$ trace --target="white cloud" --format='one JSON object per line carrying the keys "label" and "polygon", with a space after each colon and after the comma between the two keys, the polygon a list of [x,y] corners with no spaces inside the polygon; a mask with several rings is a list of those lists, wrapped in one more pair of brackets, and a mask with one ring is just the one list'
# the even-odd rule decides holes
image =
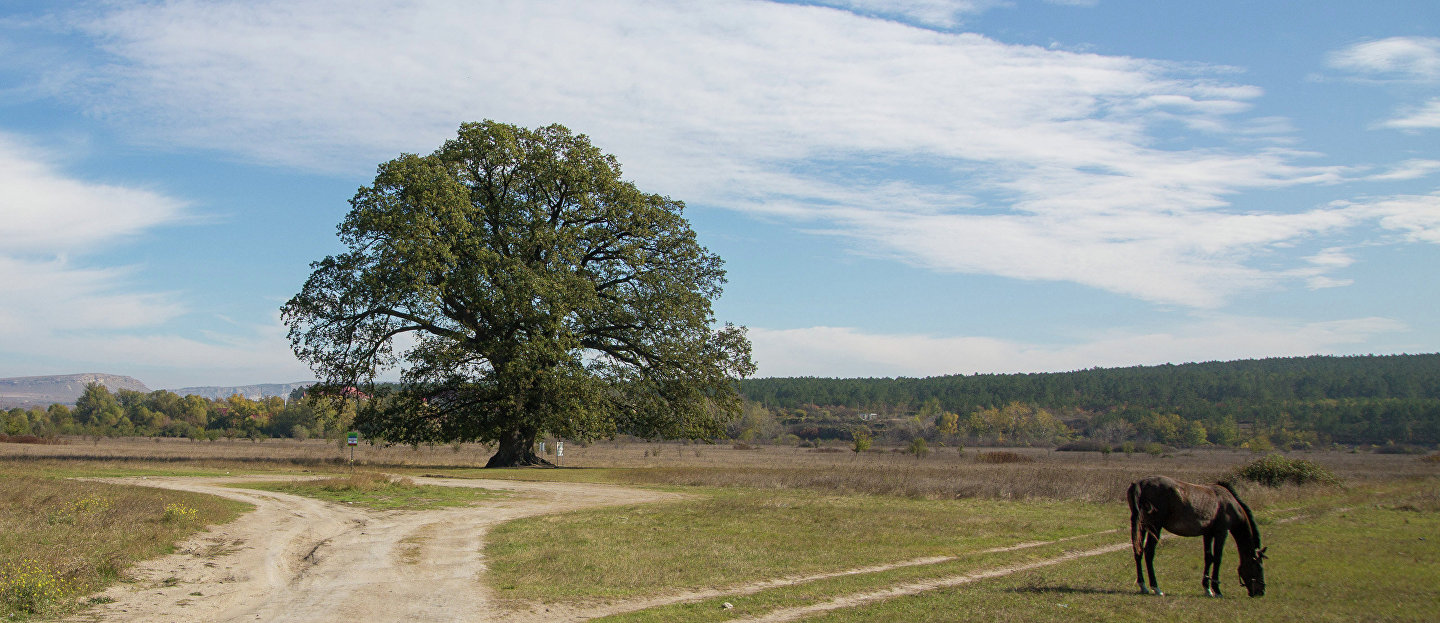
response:
{"label": "white cloud", "polygon": [[118,243],[150,229],[183,219],[186,208],[183,202],[149,191],[85,181],[64,175],[40,153],[12,136],[0,134],[0,224],[0,283],[4,283],[4,297],[0,301],[0,334],[13,344],[17,336],[63,330],[120,329],[158,325],[184,312],[169,294],[126,291],[129,267],[93,267],[72,258]]}
{"label": "white cloud", "polygon": [[1397,117],[1387,120],[1380,124],[1382,127],[1405,130],[1440,129],[1440,98],[1433,98],[1423,104],[1403,111]]}
{"label": "white cloud", "polygon": [[1423,178],[1440,171],[1440,160],[1422,159],[1413,159],[1399,163],[1388,171],[1363,178],[1368,181],[1403,181]]}
{"label": "white cloud", "polygon": [[1440,192],[1427,195],[1402,195],[1377,199],[1366,202],[1338,202],[1336,207],[1376,220],[1381,228],[1401,233],[1406,241],[1411,242],[1440,244]]}
{"label": "white cloud", "polygon": [[1108,367],[1319,354],[1351,354],[1354,347],[1375,336],[1406,331],[1407,325],[1391,319],[1374,317],[1322,322],[1308,322],[1225,316],[1202,316],[1170,331],[1145,333],[1115,332],[1061,345],[1041,344],[983,337],[876,334],[843,327],[816,327],[780,330],[750,328],[759,376],[826,376],[859,377],[904,376],[916,377],[981,372],[1047,372],[1077,370],[1095,366]]}
{"label": "white cloud", "polygon": [[862,15],[890,18],[898,18],[925,26],[940,28],[953,28],[959,26],[966,15],[978,14],[995,7],[1005,5],[1007,0],[815,0],[807,4],[832,7],[847,10]]}
{"label": "white cloud", "polygon": [[0,376],[97,371],[129,372],[150,367],[158,371],[152,378],[176,377],[211,378],[227,372],[251,372],[242,378],[272,379],[276,370],[308,375],[290,353],[282,331],[242,329],[242,338],[219,338],[203,341],[173,335],[167,325],[189,312],[182,293],[148,291],[136,285],[136,272],[144,267],[97,265],[91,258],[96,250],[112,248],[161,227],[190,219],[186,202],[154,191],[84,180],[63,172],[53,158],[10,135],[0,134],[0,279]]}
{"label": "white cloud", "polygon": [[1373,78],[1418,81],[1431,81],[1440,80],[1440,38],[1426,37],[1405,37],[1401,36],[1358,43],[1332,53],[1328,59],[1328,64],[1334,68]]}
{"label": "white cloud", "polygon": [[[34,354],[34,361],[13,361],[0,364],[0,376],[72,373],[83,370],[121,373],[139,378],[152,388],[224,384],[298,381],[314,378],[314,374],[291,354],[284,327],[276,316],[270,324],[236,327],[226,334],[208,334],[202,340],[165,331],[131,332],[67,331],[30,332],[7,339],[4,351]],[[37,369],[35,361],[59,358],[59,363]]]}
{"label": "white cloud", "polygon": [[[1345,213],[1295,206],[1245,212],[1229,209],[1229,196],[1247,191],[1343,181],[1339,168],[1298,164],[1310,154],[1252,147],[1262,127],[1282,127],[1272,119],[1243,119],[1261,89],[1217,80],[1226,70],[1004,44],[975,34],[938,32],[822,7],[739,0],[687,4],[431,0],[415,2],[177,2],[108,8],[82,25],[115,59],[84,83],[93,109],[150,140],[237,153],[264,163],[361,172],[401,151],[429,151],[462,121],[489,118],[529,125],[559,121],[586,133],[619,158],[642,187],[705,205],[760,212],[792,220],[800,227],[854,239],[860,252],[900,258],[933,269],[1075,282],[1157,303],[1215,308],[1237,293],[1303,279],[1285,267],[1255,266],[1253,257],[1355,224]],[[870,15],[899,11],[912,20],[941,25],[993,5],[990,1],[909,3],[859,0],[827,3]],[[1241,136],[1235,147],[1192,147],[1156,138],[1177,129],[1203,135],[1208,146]],[[1416,71],[1426,65],[1396,52],[1352,54]]]}
{"label": "white cloud", "polygon": [[0,252],[11,255],[31,252],[45,254],[88,251],[98,246],[122,240],[151,228],[180,220],[185,214],[185,203],[152,191],[72,179],[57,171],[55,165],[38,150],[25,145],[15,137],[0,133],[0,204]]}

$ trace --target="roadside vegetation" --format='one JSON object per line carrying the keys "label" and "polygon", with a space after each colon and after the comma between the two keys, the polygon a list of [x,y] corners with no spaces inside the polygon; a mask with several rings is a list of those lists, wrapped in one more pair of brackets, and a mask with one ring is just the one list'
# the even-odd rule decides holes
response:
{"label": "roadside vegetation", "polygon": [[166,490],[37,476],[23,464],[0,462],[0,620],[15,620],[65,613],[77,607],[84,596],[122,578],[124,569],[134,562],[169,553],[176,543],[207,525],[229,521],[245,510],[245,505],[211,496]]}

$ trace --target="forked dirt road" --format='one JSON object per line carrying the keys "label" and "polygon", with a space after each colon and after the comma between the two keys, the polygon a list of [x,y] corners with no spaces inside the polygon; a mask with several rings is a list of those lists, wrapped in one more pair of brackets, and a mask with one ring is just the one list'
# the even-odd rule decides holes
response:
{"label": "forked dirt road", "polygon": [[[512,493],[476,506],[424,511],[373,511],[286,494],[228,487],[232,483],[274,478],[252,477],[152,477],[97,480],[205,493],[251,503],[256,509],[228,524],[211,528],[180,545],[175,554],[141,563],[130,571],[137,581],[116,585],[101,595],[110,600],[72,618],[76,621],[170,622],[174,621],[239,622],[301,621],[305,622],[400,621],[538,622],[575,621],[728,595],[745,594],[842,575],[865,574],[953,560],[954,556],[941,556],[808,576],[770,579],[743,585],[649,596],[615,603],[541,606],[519,611],[498,606],[484,581],[484,542],[490,527],[510,519],[605,506],[680,500],[677,494],[597,484],[413,478],[419,484],[478,487]],[[941,588],[952,587],[1129,548],[1126,542],[1020,564],[901,585],[740,620],[778,622]],[[1119,529],[1051,541],[1023,543],[980,553],[1012,551],[1111,533]]]}
{"label": "forked dirt road", "polygon": [[156,622],[193,621],[239,622],[264,621],[499,621],[554,620],[544,612],[500,610],[482,583],[484,539],[491,526],[510,519],[603,506],[655,502],[679,498],[675,494],[603,485],[559,483],[414,478],[417,483],[478,487],[514,493],[478,506],[422,511],[372,511],[286,494],[232,488],[224,485],[257,478],[152,477],[103,479],[112,482],[207,493],[252,504],[257,508],[227,525],[216,526],[182,543],[175,554],[141,563],[130,572],[139,581],[115,585],[101,595],[114,601],[91,608],[74,620]]}

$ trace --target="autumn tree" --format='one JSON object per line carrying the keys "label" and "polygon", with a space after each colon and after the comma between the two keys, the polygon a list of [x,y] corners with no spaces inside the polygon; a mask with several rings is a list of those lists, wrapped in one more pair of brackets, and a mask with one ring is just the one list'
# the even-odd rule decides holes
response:
{"label": "autumn tree", "polygon": [[[625,432],[650,437],[707,438],[722,435],[724,423],[741,409],[735,382],[754,371],[743,327],[717,326],[710,306],[725,282],[721,258],[699,245],[678,201],[641,191],[622,177],[618,161],[560,125],[529,129],[489,121],[462,125],[457,136],[429,156],[403,155],[380,166],[373,184],[359,189],[338,231],[347,251],[314,263],[312,276],[282,310],[293,349],[332,388],[361,387],[372,396],[357,415],[357,426],[367,437],[401,443],[479,441],[499,444],[489,467],[544,463],[532,450],[538,435],[585,439]],[[399,384],[376,386],[378,371],[399,369]]]}

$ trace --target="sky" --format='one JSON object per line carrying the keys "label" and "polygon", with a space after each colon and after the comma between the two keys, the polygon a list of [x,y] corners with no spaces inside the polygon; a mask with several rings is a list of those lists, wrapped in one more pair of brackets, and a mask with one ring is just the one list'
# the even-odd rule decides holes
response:
{"label": "sky", "polygon": [[1049,371],[1282,356],[1440,352],[1440,2],[1001,0],[646,1],[256,0],[60,2],[13,0],[0,4],[0,377],[100,372],[133,376],[156,388],[300,381],[314,376],[291,352],[278,310],[303,284],[312,262],[343,250],[334,232],[357,188],[372,182],[378,164],[404,153],[430,153],[467,121],[566,125],[616,157],[639,189],[681,200],[701,243],[725,259],[729,278],[715,317],[748,327],[760,376],[876,377]]}

